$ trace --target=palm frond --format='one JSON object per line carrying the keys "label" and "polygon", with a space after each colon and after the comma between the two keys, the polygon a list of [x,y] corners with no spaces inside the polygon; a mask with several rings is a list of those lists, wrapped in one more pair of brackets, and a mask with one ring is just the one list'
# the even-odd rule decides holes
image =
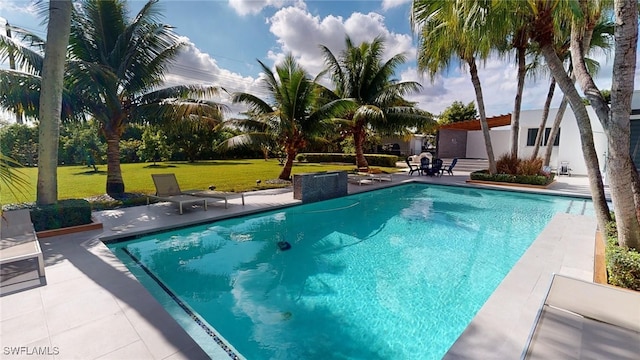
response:
{"label": "palm frond", "polygon": [[10,38],[2,34],[0,37],[0,62],[5,62],[12,56],[15,63],[16,69],[38,75],[41,74],[44,57],[44,52],[39,45],[38,47],[28,46],[21,42],[13,38]]}
{"label": "palm frond", "polygon": [[30,184],[27,175],[19,170],[23,166],[4,154],[0,153],[0,183],[4,185],[4,188],[8,190],[14,198],[24,197],[26,200]]}

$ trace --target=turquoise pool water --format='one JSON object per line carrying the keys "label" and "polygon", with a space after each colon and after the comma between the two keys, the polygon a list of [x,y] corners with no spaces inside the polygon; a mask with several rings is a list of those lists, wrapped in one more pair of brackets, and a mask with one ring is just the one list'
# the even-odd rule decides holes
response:
{"label": "turquoise pool water", "polygon": [[[215,342],[185,317],[185,309],[192,312],[202,326],[213,328],[242,355],[249,359],[441,359],[498,285],[552,217],[557,212],[588,213],[593,212],[590,200],[434,185],[409,184],[361,194],[146,236],[136,240],[108,245],[206,350]],[[275,244],[284,240],[292,244],[291,250],[281,252]]]}

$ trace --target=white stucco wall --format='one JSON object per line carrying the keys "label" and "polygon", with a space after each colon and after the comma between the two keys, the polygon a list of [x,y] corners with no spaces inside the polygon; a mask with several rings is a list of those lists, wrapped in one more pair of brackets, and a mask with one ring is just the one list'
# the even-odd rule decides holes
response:
{"label": "white stucco wall", "polygon": [[[561,161],[568,161],[572,170],[572,174],[579,175],[587,175],[586,167],[583,156],[579,132],[576,119],[570,107],[565,112],[560,128],[560,135],[559,146],[554,147],[550,163],[551,167],[555,169]],[[534,146],[526,146],[528,128],[539,128],[543,110],[526,110],[521,112],[519,138],[519,157],[524,158],[531,156]],[[601,171],[604,171],[607,147],[606,140],[602,127],[591,107],[587,107],[594,136],[594,142]],[[510,126],[495,128],[490,130],[494,154],[496,159],[502,155],[509,152],[511,139]],[[482,131],[469,131],[467,141],[467,158],[487,158]],[[550,109],[546,127],[551,127],[555,118],[558,109]],[[545,148],[543,145],[539,152],[539,156],[544,156]],[[633,98],[638,101],[638,106],[640,109],[640,95]]]}
{"label": "white stucco wall", "polygon": [[[475,131],[468,131],[467,140],[466,157],[469,158],[487,159],[487,153],[483,134],[481,130]],[[503,154],[509,151],[510,131],[504,130],[500,128],[496,128],[490,130],[490,135],[492,142],[494,157],[497,159]]]}
{"label": "white stucco wall", "polygon": [[[587,171],[583,156],[578,126],[573,112],[569,106],[565,112],[560,128],[560,135],[559,146],[555,147],[552,153],[550,164],[552,168],[557,168],[560,162],[564,161],[568,161],[572,170],[572,174],[579,175],[587,175]],[[521,112],[519,139],[519,157],[526,157],[531,156],[534,146],[527,146],[527,133],[529,128],[538,128],[541,120],[542,110],[527,110]],[[586,107],[591,120],[591,125],[594,137],[594,143],[599,161],[600,170],[604,170],[607,146],[603,129],[595,113],[591,107]],[[546,127],[551,127],[555,118],[558,109],[550,109],[549,116]],[[539,156],[544,156],[545,147],[543,146],[539,152]]]}

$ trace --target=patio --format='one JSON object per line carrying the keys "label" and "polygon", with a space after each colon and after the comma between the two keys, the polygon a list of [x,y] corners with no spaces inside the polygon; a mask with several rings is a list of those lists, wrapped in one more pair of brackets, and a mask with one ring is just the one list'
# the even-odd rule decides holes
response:
{"label": "patio", "polygon": [[[175,205],[167,203],[98,212],[93,215],[103,224],[104,229],[41,239],[46,265],[46,287],[33,279],[36,268],[13,277],[6,274],[11,269],[3,267],[0,328],[4,354],[7,358],[54,359],[179,359],[230,358],[225,349],[214,345],[206,354],[132,275],[101,241],[220,219],[297,204],[290,189],[259,191],[245,194],[246,204],[242,207],[240,198],[230,200],[226,210],[223,202],[211,203],[206,213],[201,208],[187,209],[183,215],[178,214]],[[519,358],[553,271],[590,281],[593,277],[593,249],[596,224],[593,217],[564,214],[559,214],[552,220],[494,293],[446,356],[451,359]],[[349,194],[412,181],[467,186],[468,173],[456,172],[454,176],[433,177],[394,175],[391,182],[375,182],[365,185],[349,184]],[[587,178],[562,176],[550,189],[534,191],[575,196],[589,196]],[[28,262],[21,266],[34,266]]]}

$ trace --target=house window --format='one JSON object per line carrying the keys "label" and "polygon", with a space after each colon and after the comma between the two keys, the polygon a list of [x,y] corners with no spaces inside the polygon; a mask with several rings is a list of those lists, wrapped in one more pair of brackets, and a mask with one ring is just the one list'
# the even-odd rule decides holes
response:
{"label": "house window", "polygon": [[[537,128],[529,128],[527,134],[527,146],[534,146],[538,130]],[[544,136],[543,137],[542,142],[543,146],[546,146],[548,141],[549,136],[551,131],[551,128],[545,128]],[[555,146],[559,146],[560,130],[559,128],[559,130],[553,145]]]}

